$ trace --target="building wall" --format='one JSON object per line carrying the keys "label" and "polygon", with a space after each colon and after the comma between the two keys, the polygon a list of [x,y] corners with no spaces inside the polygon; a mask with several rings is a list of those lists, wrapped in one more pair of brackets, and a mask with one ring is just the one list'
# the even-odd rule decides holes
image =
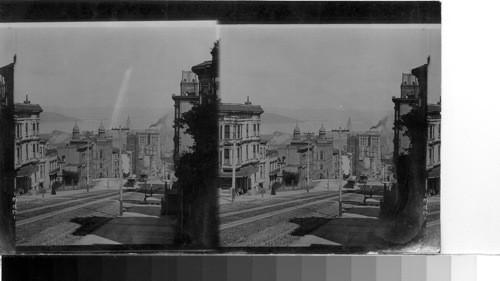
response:
{"label": "building wall", "polygon": [[[264,187],[266,180],[265,171],[266,166],[265,153],[263,159],[261,159],[260,132],[260,112],[249,113],[244,111],[245,104],[238,104],[242,112],[231,112],[233,113],[223,112],[219,112],[219,166],[221,172],[232,172],[233,154],[236,159],[236,170],[239,171],[245,167],[257,167],[257,171],[244,176],[244,177],[238,181],[244,182],[249,181],[249,188],[256,189],[261,182],[260,171],[262,168],[263,176],[262,183]],[[233,139],[236,141],[236,148],[233,153]],[[222,180],[229,181],[227,178]]]}
{"label": "building wall", "polygon": [[440,165],[441,139],[441,134],[440,130],[441,124],[441,119],[429,119],[428,122],[428,138],[427,161],[427,168],[431,168],[435,166]]}
{"label": "building wall", "polygon": [[[34,165],[38,165],[40,161],[40,146],[39,123],[39,112],[30,112],[24,108],[32,105],[23,103],[24,104],[16,104],[16,109],[14,118],[15,122],[15,168],[18,170]],[[23,188],[31,189],[35,188],[36,189],[39,184],[39,178],[40,174],[38,168],[26,176],[17,176],[16,181],[16,189],[18,192]]]}

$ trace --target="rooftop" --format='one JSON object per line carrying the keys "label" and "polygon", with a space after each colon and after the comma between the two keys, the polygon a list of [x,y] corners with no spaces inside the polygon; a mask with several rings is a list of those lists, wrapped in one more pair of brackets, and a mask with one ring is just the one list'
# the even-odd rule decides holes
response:
{"label": "rooftop", "polygon": [[418,81],[417,77],[412,74],[407,74],[403,73],[402,76],[402,85],[411,85],[418,86]]}
{"label": "rooftop", "polygon": [[221,103],[219,106],[219,111],[223,113],[247,113],[262,114],[264,111],[260,105],[243,104],[229,103]]}
{"label": "rooftop", "polygon": [[15,114],[22,113],[32,113],[36,114],[42,112],[43,110],[39,104],[33,104],[19,103],[15,103]]}
{"label": "rooftop", "polygon": [[212,64],[212,60],[208,60],[210,61],[205,61],[192,67],[192,69],[195,68],[201,68],[210,67]]}

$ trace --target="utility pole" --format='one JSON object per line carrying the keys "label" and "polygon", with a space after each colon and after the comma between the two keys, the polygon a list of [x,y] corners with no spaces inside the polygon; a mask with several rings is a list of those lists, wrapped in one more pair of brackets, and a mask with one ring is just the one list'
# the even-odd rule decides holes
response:
{"label": "utility pole", "polygon": [[88,137],[87,140],[87,149],[86,166],[86,178],[87,192],[89,192],[90,177],[89,172],[89,155],[90,151],[89,153],[90,142]]}
{"label": "utility pole", "polygon": [[119,163],[119,193],[120,197],[119,202],[119,215],[122,216],[123,214],[123,204],[122,187],[123,183],[122,182],[123,174],[122,169],[121,152],[122,148],[121,131],[124,130],[129,130],[129,128],[122,128],[120,124],[118,128],[112,128],[112,130],[118,130],[119,132],[119,153],[118,157]]}
{"label": "utility pole", "polygon": [[235,200],[236,179],[236,118],[232,118],[231,121],[233,129],[233,136],[232,155],[232,185],[231,190],[232,202],[236,201]]}
{"label": "utility pole", "polygon": [[311,171],[309,165],[309,141],[307,144],[307,192],[309,192],[309,186],[311,182],[311,174],[310,176]]}
{"label": "utility pole", "polygon": [[[331,130],[334,132],[338,132],[339,138],[339,151],[338,149],[339,165],[338,173],[339,181],[339,217],[342,217],[342,184],[343,178],[342,180],[343,175],[342,166],[342,133],[347,133],[350,131],[347,129],[342,129],[340,126],[338,130]],[[332,154],[332,159],[334,158]],[[333,170],[334,168],[334,163],[333,165]],[[333,145],[333,140],[332,143]]]}

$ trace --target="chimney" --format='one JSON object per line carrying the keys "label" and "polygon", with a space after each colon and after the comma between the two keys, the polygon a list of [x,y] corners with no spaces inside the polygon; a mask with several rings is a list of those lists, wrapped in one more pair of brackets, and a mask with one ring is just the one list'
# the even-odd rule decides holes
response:
{"label": "chimney", "polygon": [[28,99],[28,95],[26,95],[26,100],[22,103],[26,104],[30,104],[30,101]]}
{"label": "chimney", "polygon": [[246,100],[245,105],[251,105],[252,104],[249,100],[249,96],[247,96],[247,102]]}

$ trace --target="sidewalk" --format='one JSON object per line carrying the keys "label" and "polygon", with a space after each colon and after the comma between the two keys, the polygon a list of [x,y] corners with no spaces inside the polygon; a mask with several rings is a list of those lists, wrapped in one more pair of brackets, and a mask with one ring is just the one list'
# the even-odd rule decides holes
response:
{"label": "sidewalk", "polygon": [[111,244],[157,244],[168,245],[173,243],[174,238],[176,231],[176,224],[174,216],[160,216],[161,207],[155,198],[148,198],[148,204],[140,203],[124,203],[125,210],[122,217],[117,217],[93,231],[75,243],[76,245]]}
{"label": "sidewalk", "polygon": [[90,193],[98,191],[107,190],[119,190],[119,185],[117,179],[109,179],[109,189],[107,186],[107,181],[104,179],[96,182],[94,187],[89,188],[88,192],[86,188],[80,189],[70,190],[56,191],[56,195],[52,195],[50,190],[46,190],[45,196],[40,193],[31,195],[21,195],[16,197],[17,202],[27,202],[42,199],[48,199],[62,197],[70,195],[78,194],[82,193]]}
{"label": "sidewalk", "polygon": [[[270,195],[271,190],[269,188],[264,195],[260,194],[261,193],[248,195],[247,194],[241,195],[235,197],[235,202],[247,202],[255,200],[270,199],[299,194],[307,193],[307,190],[305,189],[286,191],[276,191],[276,195]],[[309,189],[309,193],[321,192],[328,191],[332,191],[338,190],[338,182],[334,184],[333,179],[330,183],[329,189],[327,186],[326,181],[322,180],[318,180],[314,188]],[[231,195],[229,192],[224,192],[219,194],[219,203],[220,205],[224,204],[233,203]]]}
{"label": "sidewalk", "polygon": [[391,226],[391,222],[383,221],[379,219],[379,207],[376,201],[380,198],[371,198],[369,202],[363,203],[364,196],[359,194],[350,194],[344,201],[343,207],[345,211],[341,218],[335,218],[308,234],[304,236],[295,243],[291,245],[296,247],[325,246],[360,247],[367,249],[377,249],[387,247],[387,243],[378,234],[383,233]]}

